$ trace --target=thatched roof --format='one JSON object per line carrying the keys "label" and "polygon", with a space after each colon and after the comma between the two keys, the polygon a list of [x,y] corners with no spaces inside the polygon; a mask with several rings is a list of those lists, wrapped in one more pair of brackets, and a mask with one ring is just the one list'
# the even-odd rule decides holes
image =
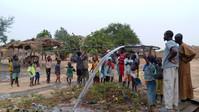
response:
{"label": "thatched roof", "polygon": [[27,49],[31,49],[35,50],[46,47],[55,47],[53,46],[61,47],[63,44],[60,42],[54,39],[48,38],[37,38],[39,39],[32,38],[34,39],[30,39],[23,41],[18,41],[10,43],[7,44],[2,47],[4,47],[9,49],[12,48],[19,48],[17,49],[23,48],[27,50]]}

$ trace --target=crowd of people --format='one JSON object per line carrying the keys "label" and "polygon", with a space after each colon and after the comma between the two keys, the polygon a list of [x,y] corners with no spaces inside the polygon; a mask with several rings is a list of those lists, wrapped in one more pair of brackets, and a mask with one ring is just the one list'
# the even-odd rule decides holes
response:
{"label": "crowd of people", "polygon": [[[146,54],[145,50],[143,53],[145,63],[143,67],[144,77],[145,83],[147,90],[147,96],[148,100],[149,110],[154,108],[158,100],[161,104],[164,100],[165,107],[161,110],[172,111],[176,111],[179,101],[185,101],[193,98],[193,94],[191,78],[190,67],[190,62],[194,57],[196,55],[192,49],[188,45],[183,42],[183,34],[175,34],[175,40],[173,40],[173,32],[169,30],[164,33],[164,39],[166,42],[164,51],[163,58],[157,57],[152,49]],[[108,57],[100,67],[93,80],[95,84],[96,83],[112,82],[118,79],[118,82],[123,84],[123,86],[131,87],[132,91],[137,92],[137,90],[141,84],[141,81],[139,77],[140,62],[139,53],[132,50],[127,52],[125,49],[122,49]],[[99,62],[99,58],[97,54],[92,57],[92,65],[90,71],[88,65],[89,59],[86,53],[78,52],[73,61],[76,63],[76,69],[72,66],[72,62],[68,62],[66,69],[66,81],[70,86],[73,79],[74,72],[76,72],[77,78],[77,83],[81,85],[85,84],[89,77],[89,72],[93,72],[98,64]],[[33,86],[39,84],[41,71],[39,61],[30,61],[27,68],[27,72],[30,78],[30,86]],[[18,57],[16,56],[9,60],[9,64],[10,78],[11,87],[15,83],[19,88],[19,82],[18,80],[20,72],[20,66]],[[50,83],[51,72],[52,64],[52,59],[49,55],[46,60],[46,82]],[[54,69],[56,77],[56,83],[61,83],[60,74],[61,76],[61,60],[56,59],[57,62]]]}

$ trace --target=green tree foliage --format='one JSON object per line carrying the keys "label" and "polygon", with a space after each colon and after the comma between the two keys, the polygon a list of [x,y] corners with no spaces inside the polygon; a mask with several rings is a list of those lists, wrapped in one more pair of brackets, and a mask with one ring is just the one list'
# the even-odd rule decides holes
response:
{"label": "green tree foliage", "polygon": [[11,43],[16,42],[16,40],[15,39],[11,39],[10,42]]}
{"label": "green tree foliage", "polygon": [[63,42],[64,44],[64,49],[62,49],[66,52],[75,52],[75,51],[80,49],[80,47],[82,36],[76,35],[74,34],[70,35],[62,26],[60,29],[55,32],[55,39]]}
{"label": "green tree foliage", "polygon": [[105,50],[113,47],[113,43],[107,34],[102,31],[103,29],[101,31],[97,31],[93,33],[92,33],[89,35],[87,37],[84,41],[83,48],[82,46],[83,50],[84,50],[92,54],[101,53],[105,51]]}
{"label": "green tree foliage", "polygon": [[36,38],[52,38],[52,36],[50,32],[48,30],[44,29],[44,30],[37,34]]}
{"label": "green tree foliage", "polygon": [[9,18],[0,17],[0,42],[6,44],[7,40],[8,40],[7,37],[5,33],[7,33],[8,30],[6,29],[10,28],[10,25],[12,25],[14,21],[14,17],[7,17]]}
{"label": "green tree foliage", "polygon": [[102,28],[101,29],[91,33],[91,34],[87,36],[87,37],[84,41],[84,49],[90,53],[101,53],[105,51],[106,49],[110,49],[116,47],[120,45],[137,44],[141,43],[140,42],[140,41],[136,34],[130,27],[128,24],[112,23],[113,24],[109,24],[108,27]]}
{"label": "green tree foliage", "polygon": [[128,24],[113,23],[109,25],[108,26],[105,30],[105,33],[109,35],[111,39],[113,39],[115,47],[116,46],[122,45],[135,44],[139,44],[140,42],[140,41],[137,36],[135,32],[132,30]]}

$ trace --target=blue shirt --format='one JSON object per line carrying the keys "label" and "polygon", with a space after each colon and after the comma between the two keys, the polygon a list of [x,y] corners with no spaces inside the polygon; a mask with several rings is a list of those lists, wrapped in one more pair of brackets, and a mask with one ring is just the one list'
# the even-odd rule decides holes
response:
{"label": "blue shirt", "polygon": [[[176,42],[172,40],[170,40],[166,42],[164,51],[163,56],[163,62],[162,60],[163,69],[168,68],[174,67],[178,67],[179,65],[179,48]],[[177,55],[174,60],[178,63],[175,64],[170,62],[168,59],[171,47],[172,48],[174,48],[172,47],[177,48]]]}
{"label": "blue shirt", "polygon": [[12,67],[13,65],[13,73],[20,73],[20,66],[19,61],[15,61],[14,59],[13,63]]}
{"label": "blue shirt", "polygon": [[55,67],[55,73],[60,73],[61,69],[60,64],[56,64]]}
{"label": "blue shirt", "polygon": [[155,72],[156,72],[155,67],[154,65],[150,63],[151,64],[145,64],[143,69],[144,73],[144,78],[146,81],[150,81],[155,80],[154,76]]}
{"label": "blue shirt", "polygon": [[84,65],[83,61],[84,61],[81,56],[77,56],[75,59],[76,65],[76,69],[79,70],[83,70],[84,69]]}

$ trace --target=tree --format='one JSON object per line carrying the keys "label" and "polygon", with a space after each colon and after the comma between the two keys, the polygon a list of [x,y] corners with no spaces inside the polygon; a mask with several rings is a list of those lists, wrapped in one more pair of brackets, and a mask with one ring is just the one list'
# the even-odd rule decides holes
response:
{"label": "tree", "polygon": [[14,39],[10,39],[10,43],[16,42],[16,40]]}
{"label": "tree", "polygon": [[140,41],[136,34],[130,27],[128,24],[112,23],[113,24],[109,24],[108,27],[101,28],[101,29],[91,33],[91,34],[88,35],[84,42],[85,50],[91,53],[100,53],[104,52],[104,50],[110,49],[116,47],[120,45],[137,44],[141,43],[140,42]]}
{"label": "tree", "polygon": [[89,35],[87,37],[84,41],[83,49],[88,52],[92,54],[95,54],[104,52],[104,50],[109,49],[113,47],[113,43],[112,43],[110,38],[109,38],[107,34],[102,31],[97,31],[93,33],[92,33]]}
{"label": "tree", "polygon": [[14,21],[14,17],[10,17],[6,18],[2,17],[0,19],[0,42],[6,44],[7,40],[8,40],[6,34],[4,33],[7,33],[7,29],[11,27],[9,26],[12,25]]}
{"label": "tree", "polygon": [[61,52],[59,52],[60,56],[61,59],[65,59],[68,54],[70,53],[74,53],[80,50],[81,42],[81,41],[83,37],[84,36],[78,35],[76,35],[72,33],[72,35],[67,32],[67,30],[66,30],[62,27],[59,28],[61,29],[56,30],[55,35],[54,35],[56,40],[58,40],[62,42],[63,42],[64,45],[65,46],[58,50]]}
{"label": "tree", "polygon": [[44,30],[37,34],[36,38],[52,38],[52,36],[50,32],[48,30],[44,29]]}
{"label": "tree", "polygon": [[63,41],[67,38],[71,36],[70,35],[63,27],[60,27],[60,30],[56,30],[55,35],[54,35],[56,40],[60,40]]}
{"label": "tree", "polygon": [[71,36],[62,26],[60,29],[55,32],[55,39],[63,42],[64,44],[64,50],[70,52],[72,52],[76,50],[80,49],[80,41],[82,37],[83,36],[72,34]]}
{"label": "tree", "polygon": [[105,30],[105,33],[109,35],[111,39],[113,39],[115,47],[116,46],[122,45],[133,44],[139,44],[140,42],[140,41],[137,36],[135,32],[132,30],[128,24],[113,23],[109,25],[108,26]]}

